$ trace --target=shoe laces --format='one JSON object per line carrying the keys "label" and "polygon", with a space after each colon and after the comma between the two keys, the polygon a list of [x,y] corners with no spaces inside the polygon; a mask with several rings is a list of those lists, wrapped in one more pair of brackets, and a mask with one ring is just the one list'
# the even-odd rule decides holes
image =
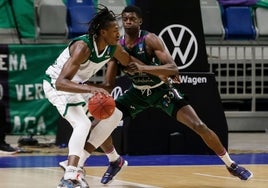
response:
{"label": "shoe laces", "polygon": [[247,176],[251,174],[249,174],[250,172],[248,170],[243,167],[242,167],[235,163],[234,163],[229,167],[229,171],[233,174],[241,178],[241,179],[248,178]]}
{"label": "shoe laces", "polygon": [[238,165],[236,163],[232,163],[230,167],[231,167],[232,170],[234,170],[238,169]]}
{"label": "shoe laces", "polygon": [[113,175],[113,171],[117,169],[115,168],[121,168],[123,164],[123,160],[120,156],[120,158],[113,162],[110,162],[110,164],[107,171],[106,172],[104,176],[107,177],[111,176],[112,173]]}

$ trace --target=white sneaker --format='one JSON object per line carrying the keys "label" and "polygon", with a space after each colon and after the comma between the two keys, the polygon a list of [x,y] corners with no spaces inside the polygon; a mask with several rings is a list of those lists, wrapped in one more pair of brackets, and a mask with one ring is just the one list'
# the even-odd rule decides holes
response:
{"label": "white sneaker", "polygon": [[[89,188],[89,186],[85,178],[86,174],[86,171],[82,168],[79,167],[78,169],[78,173],[79,175],[77,180],[78,180],[81,185],[81,188]],[[68,160],[63,161],[59,162],[59,166],[64,170],[67,168]]]}
{"label": "white sneaker", "polygon": [[86,174],[86,171],[82,168],[79,167],[78,170],[78,175],[79,173],[78,179],[79,183],[80,183],[82,188],[89,188],[89,186],[85,178]]}

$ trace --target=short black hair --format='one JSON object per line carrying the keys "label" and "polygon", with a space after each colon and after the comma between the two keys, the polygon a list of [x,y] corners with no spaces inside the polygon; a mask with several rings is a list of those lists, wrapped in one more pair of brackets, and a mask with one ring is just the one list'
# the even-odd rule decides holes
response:
{"label": "short black hair", "polygon": [[138,17],[141,18],[142,18],[142,10],[138,7],[134,5],[131,5],[127,6],[123,9],[122,14],[126,12],[135,12]]}

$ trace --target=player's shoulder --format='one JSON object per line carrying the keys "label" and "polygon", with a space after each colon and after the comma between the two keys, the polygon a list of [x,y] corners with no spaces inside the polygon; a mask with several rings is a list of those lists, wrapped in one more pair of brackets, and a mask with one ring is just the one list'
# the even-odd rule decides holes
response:
{"label": "player's shoulder", "polygon": [[69,46],[71,46],[75,44],[79,46],[82,46],[86,48],[86,47],[91,48],[89,47],[93,46],[93,41],[92,37],[88,36],[90,35],[84,34],[86,35],[82,35],[75,38],[71,40],[71,43],[70,41]]}
{"label": "player's shoulder", "polygon": [[75,49],[84,50],[89,50],[89,48],[86,42],[82,40],[76,40],[78,41],[74,41],[70,47]]}
{"label": "player's shoulder", "polygon": [[148,39],[153,38],[158,38],[158,36],[154,33],[150,31],[146,30],[140,30],[140,36],[146,38],[144,39],[150,38]]}
{"label": "player's shoulder", "polygon": [[76,41],[72,43],[69,47],[69,51],[72,57],[73,56],[76,54],[76,56],[87,57],[91,54],[91,50],[85,41],[81,40],[76,40]]}
{"label": "player's shoulder", "polygon": [[153,43],[160,40],[160,39],[156,34],[152,32],[148,32],[144,39],[147,44],[149,43]]}

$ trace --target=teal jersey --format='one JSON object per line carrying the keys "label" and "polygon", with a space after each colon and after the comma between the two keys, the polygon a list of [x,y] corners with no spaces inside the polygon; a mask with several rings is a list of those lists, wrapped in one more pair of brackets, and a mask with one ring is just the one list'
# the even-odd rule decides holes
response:
{"label": "teal jersey", "polygon": [[[139,36],[133,48],[127,48],[124,37],[123,36],[120,40],[120,43],[129,54],[138,59],[144,63],[148,65],[151,65],[156,66],[161,64],[158,58],[147,53],[146,48],[145,39],[147,35],[150,32],[142,30],[141,30],[139,34]],[[161,81],[159,78],[159,77],[149,74],[145,73],[137,73],[133,74],[128,74],[133,83],[134,84],[138,86],[145,86],[143,85],[153,86],[160,83]]]}
{"label": "teal jersey", "polygon": [[[170,116],[176,118],[177,112],[179,109],[188,104],[183,98],[184,97],[178,98],[174,97],[174,93],[171,90],[168,85],[163,83],[159,78],[159,77],[144,73],[137,73],[132,75],[128,74],[129,78],[132,80],[133,86],[128,89],[123,95],[119,96],[116,100],[117,106],[123,113],[124,117],[129,116],[135,118],[137,114],[151,107],[154,107],[160,109]],[[141,30],[138,38],[134,47],[130,49],[126,47],[125,40],[124,38],[120,39],[121,44],[129,54],[138,59],[147,65],[157,66],[162,64],[155,55],[150,55],[146,50],[145,38],[148,34],[148,31]]]}

